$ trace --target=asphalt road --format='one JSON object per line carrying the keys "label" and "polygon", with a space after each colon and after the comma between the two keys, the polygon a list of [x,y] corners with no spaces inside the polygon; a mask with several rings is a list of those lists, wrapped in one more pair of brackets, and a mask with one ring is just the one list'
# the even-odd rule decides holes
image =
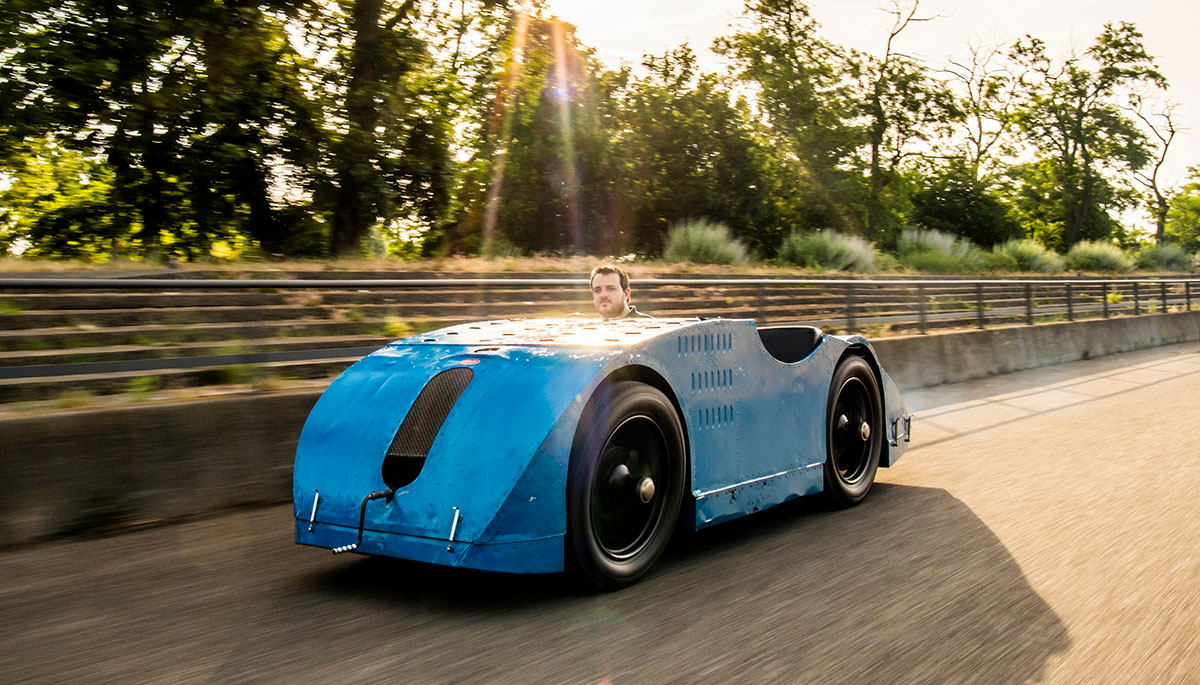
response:
{"label": "asphalt road", "polygon": [[290,506],[255,509],[105,538],[50,543],[0,554],[0,682],[242,682],[855,683],[1199,683],[1200,671],[1200,344],[1187,344],[909,393],[910,406],[918,410],[913,448],[859,508],[832,512],[802,501],[717,528],[674,546],[646,581],[616,594],[588,595],[561,577],[521,577],[455,571],[391,560],[336,556],[291,544]]}

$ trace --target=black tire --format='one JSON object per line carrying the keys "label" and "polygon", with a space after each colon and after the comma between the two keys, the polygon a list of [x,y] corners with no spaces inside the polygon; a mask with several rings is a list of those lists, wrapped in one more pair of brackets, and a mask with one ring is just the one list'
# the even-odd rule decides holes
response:
{"label": "black tire", "polygon": [[679,513],[686,471],[683,430],[672,403],[660,390],[639,382],[621,381],[603,386],[590,403],[576,433],[569,465],[567,492],[567,565],[601,590],[615,590],[637,581],[653,564],[666,548]]}
{"label": "black tire", "polygon": [[824,489],[827,500],[835,506],[846,507],[859,503],[871,489],[878,467],[883,446],[884,429],[881,393],[872,369],[862,357],[848,356],[839,363],[833,376],[827,403],[827,454],[824,469]]}

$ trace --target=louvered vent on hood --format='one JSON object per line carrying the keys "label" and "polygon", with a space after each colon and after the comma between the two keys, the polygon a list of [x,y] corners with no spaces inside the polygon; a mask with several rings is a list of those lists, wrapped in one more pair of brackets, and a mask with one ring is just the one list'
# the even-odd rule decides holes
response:
{"label": "louvered vent on hood", "polygon": [[429,451],[440,429],[454,405],[473,377],[473,371],[463,366],[444,371],[434,376],[421,391],[397,431],[383,461],[382,474],[385,484],[390,488],[400,488],[413,482],[422,470]]}

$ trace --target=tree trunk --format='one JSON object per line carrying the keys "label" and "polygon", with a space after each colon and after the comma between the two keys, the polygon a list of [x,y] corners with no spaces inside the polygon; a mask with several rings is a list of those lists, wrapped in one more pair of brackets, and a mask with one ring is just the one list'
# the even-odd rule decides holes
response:
{"label": "tree trunk", "polygon": [[379,54],[387,32],[380,24],[384,0],[357,0],[351,9],[354,38],[346,96],[347,134],[336,148],[334,155],[336,199],[330,238],[330,250],[334,255],[352,253],[359,249],[360,242],[377,218],[379,179],[375,166],[376,146],[376,127],[379,118],[377,96],[380,89],[380,74],[375,64],[375,56]]}

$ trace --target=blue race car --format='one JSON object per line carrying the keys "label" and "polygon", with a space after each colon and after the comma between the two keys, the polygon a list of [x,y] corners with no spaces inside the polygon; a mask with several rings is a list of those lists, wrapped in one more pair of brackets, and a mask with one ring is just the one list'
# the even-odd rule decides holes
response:
{"label": "blue race car", "polygon": [[863,337],[829,335],[811,326],[757,327],[753,320],[629,319],[602,322],[572,318],[545,320],[506,320],[456,326],[394,342],[352,365],[331,384],[312,409],[301,434],[293,470],[297,543],[461,567],[517,573],[552,573],[571,568],[603,589],[616,589],[640,578],[661,554],[675,525],[699,529],[806,495],[821,494],[837,506],[853,505],[868,495],[878,467],[894,464],[908,445],[911,421],[898,391]]}

